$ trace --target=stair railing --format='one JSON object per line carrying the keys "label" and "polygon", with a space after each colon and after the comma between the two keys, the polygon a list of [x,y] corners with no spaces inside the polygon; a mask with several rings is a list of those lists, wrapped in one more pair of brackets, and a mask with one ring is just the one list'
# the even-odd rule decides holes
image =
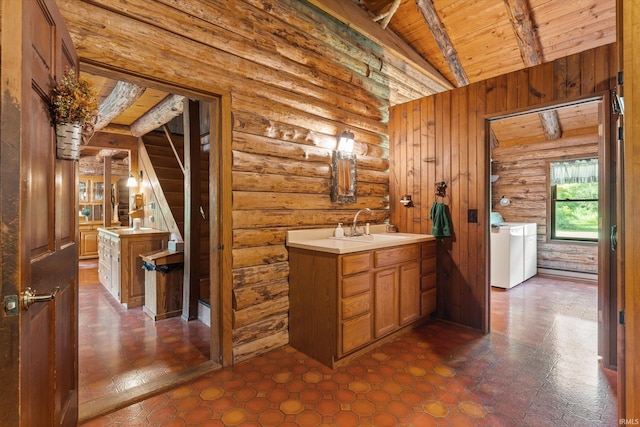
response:
{"label": "stair railing", "polygon": [[185,169],[181,159],[180,158],[172,138],[170,130],[166,124],[163,124],[163,129],[168,140],[171,148],[183,174],[183,177],[185,174]]}

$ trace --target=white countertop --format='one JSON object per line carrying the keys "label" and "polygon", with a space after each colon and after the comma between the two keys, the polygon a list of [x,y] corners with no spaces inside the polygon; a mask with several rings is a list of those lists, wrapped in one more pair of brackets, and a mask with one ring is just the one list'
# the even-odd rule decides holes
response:
{"label": "white countertop", "polygon": [[287,231],[286,236],[286,246],[323,252],[341,254],[365,251],[432,240],[436,238],[431,235],[408,233],[386,233],[386,224],[370,226],[371,234],[362,236],[337,238],[333,237],[334,228],[329,228],[298,230]]}

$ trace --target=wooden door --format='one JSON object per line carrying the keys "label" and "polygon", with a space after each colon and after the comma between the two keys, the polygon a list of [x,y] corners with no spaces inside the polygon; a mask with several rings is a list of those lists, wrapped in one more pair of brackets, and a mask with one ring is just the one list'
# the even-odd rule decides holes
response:
{"label": "wooden door", "polygon": [[[76,209],[77,163],[67,160],[57,160],[55,154],[55,133],[48,116],[49,93],[54,82],[62,76],[65,66],[77,69],[77,56],[54,0],[25,0],[1,2],[1,116],[0,172],[2,189],[0,193],[2,294],[5,312],[0,318],[0,358],[2,389],[0,404],[1,424],[13,426],[76,426],[78,416],[77,369],[77,281],[78,229]],[[46,296],[56,289],[55,300],[38,302],[25,309],[21,308],[21,297],[29,287],[38,295]]]}

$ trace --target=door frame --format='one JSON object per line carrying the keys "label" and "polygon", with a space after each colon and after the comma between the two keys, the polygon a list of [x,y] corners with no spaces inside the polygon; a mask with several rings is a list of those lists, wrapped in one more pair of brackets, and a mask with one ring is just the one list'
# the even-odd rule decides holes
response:
{"label": "door frame", "polygon": [[[610,281],[611,267],[617,268],[616,260],[609,249],[611,241],[608,231],[617,218],[612,213],[616,207],[608,191],[610,178],[616,174],[616,170],[612,170],[611,163],[611,151],[615,144],[611,107],[611,91],[604,91],[586,96],[572,99],[557,103],[544,104],[534,108],[524,108],[485,117],[485,147],[487,151],[485,158],[485,168],[486,174],[485,181],[490,187],[491,151],[490,130],[492,121],[524,114],[534,113],[591,102],[600,102],[599,130],[598,157],[599,172],[598,176],[599,198],[599,216],[601,220],[600,229],[602,233],[598,242],[598,354],[603,357],[603,365],[608,368],[615,369],[618,349],[616,343],[617,331],[616,312],[615,308],[618,300],[616,281]],[[485,263],[487,270],[487,330],[491,331],[490,315],[491,311],[490,259],[490,223],[485,224],[485,237],[487,252]],[[489,219],[492,201],[487,200],[485,216]]]}
{"label": "door frame", "polygon": [[232,364],[232,308],[231,303],[232,279],[232,222],[231,163],[232,122],[231,109],[231,97],[229,92],[215,89],[210,92],[187,86],[181,86],[150,76],[107,67],[100,64],[84,61],[80,58],[80,71],[124,81],[207,102],[211,104],[211,119],[215,118],[219,128],[213,130],[210,140],[209,171],[209,181],[210,277],[211,318],[210,353],[210,361],[198,366],[167,376],[165,381],[153,389],[141,386],[136,393],[128,393],[115,407],[110,403],[80,405],[80,422],[129,405],[218,369]]}

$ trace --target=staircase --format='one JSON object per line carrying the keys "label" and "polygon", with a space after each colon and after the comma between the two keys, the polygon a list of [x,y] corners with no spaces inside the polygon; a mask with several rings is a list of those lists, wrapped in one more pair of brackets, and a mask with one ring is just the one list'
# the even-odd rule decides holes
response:
{"label": "staircase", "polygon": [[[184,234],[184,207],[185,203],[184,190],[184,175],[180,165],[164,133],[155,132],[144,135],[142,139],[145,150],[141,150],[141,158],[144,168],[147,172],[150,182],[158,184],[159,188],[154,188],[154,192],[161,210],[170,232],[178,235],[182,241]],[[171,135],[181,162],[183,162],[183,137],[179,135]]]}
{"label": "staircase", "polygon": [[[180,240],[184,240],[184,208],[185,204],[184,185],[184,176],[181,166],[184,162],[184,138],[180,135],[170,135],[181,163],[177,159],[166,135],[160,132],[152,132],[142,137],[143,146],[140,150],[140,158],[142,165],[152,185],[157,204],[157,209],[161,212],[169,232],[178,235]],[[196,217],[201,221],[200,225],[201,231],[199,237],[200,243],[200,297],[207,302],[209,298],[209,174],[209,146],[204,144],[201,153],[201,189],[200,202],[204,216],[196,212]]]}

